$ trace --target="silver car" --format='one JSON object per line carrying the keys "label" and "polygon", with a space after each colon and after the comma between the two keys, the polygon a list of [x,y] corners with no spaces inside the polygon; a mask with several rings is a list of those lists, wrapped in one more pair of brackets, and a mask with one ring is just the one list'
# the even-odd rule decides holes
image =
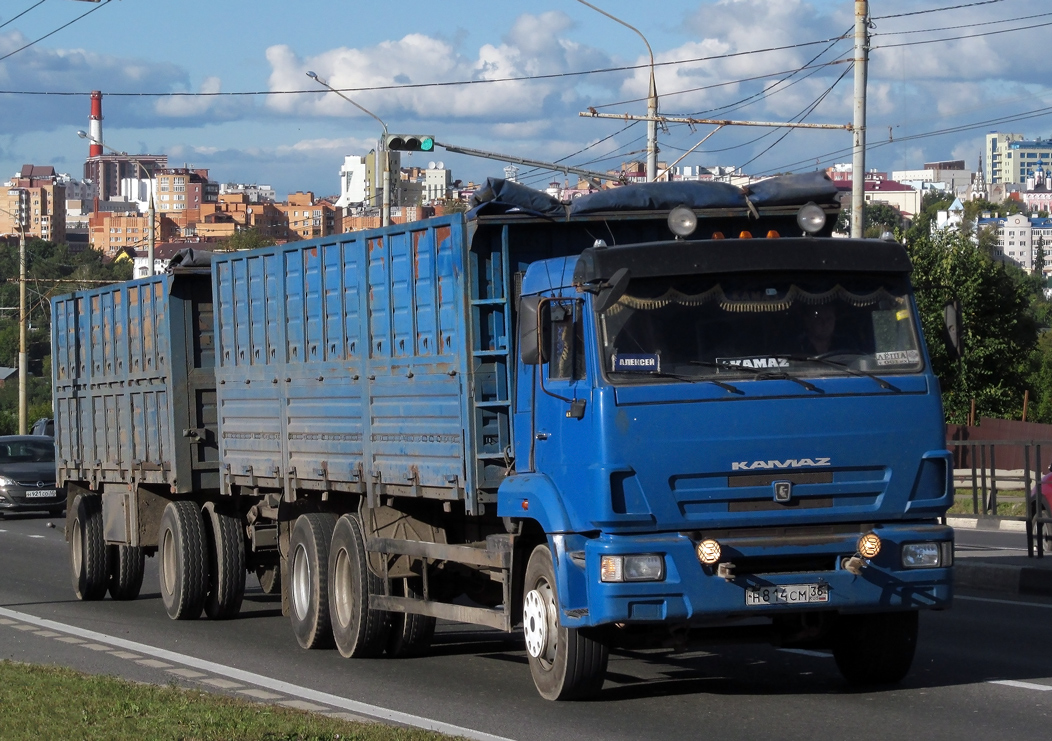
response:
{"label": "silver car", "polygon": [[37,436],[0,436],[0,517],[9,512],[46,511],[53,515],[61,514],[65,507],[65,492],[56,488],[55,448],[53,439]]}

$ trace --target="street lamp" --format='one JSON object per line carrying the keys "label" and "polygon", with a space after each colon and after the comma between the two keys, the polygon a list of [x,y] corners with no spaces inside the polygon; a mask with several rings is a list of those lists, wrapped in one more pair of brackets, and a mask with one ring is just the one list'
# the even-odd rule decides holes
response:
{"label": "street lamp", "polygon": [[148,197],[148,264],[147,275],[154,276],[155,232],[155,224],[154,181],[152,176],[145,166],[137,159],[129,156],[127,152],[117,150],[96,139],[83,131],[77,131],[77,135],[119,156],[130,157],[149,182]]}
{"label": "street lamp", "polygon": [[19,196],[19,214],[14,214],[4,209],[2,210],[16,220],[19,228],[19,309],[20,322],[18,367],[19,383],[18,412],[19,416],[19,434],[24,436],[27,432],[27,417],[28,413],[27,396],[27,339],[26,335],[27,325],[26,286],[26,259],[25,222],[26,214],[22,213],[22,196],[26,192],[18,188]]}
{"label": "street lamp", "polygon": [[647,48],[650,59],[650,67],[648,101],[647,108],[647,158],[646,173],[648,182],[654,182],[657,171],[657,123],[658,99],[655,78],[655,62],[651,46],[641,31],[624,21],[590,3],[585,0],[576,0],[580,3],[588,7],[635,32],[643,41]]}
{"label": "street lamp", "polygon": [[313,71],[306,71],[307,76],[367,114],[380,123],[383,128],[383,136],[377,153],[383,153],[383,182],[382,205],[382,226],[390,226],[390,174],[389,155],[386,148],[388,128],[385,122],[376,115],[338,90],[332,87]]}

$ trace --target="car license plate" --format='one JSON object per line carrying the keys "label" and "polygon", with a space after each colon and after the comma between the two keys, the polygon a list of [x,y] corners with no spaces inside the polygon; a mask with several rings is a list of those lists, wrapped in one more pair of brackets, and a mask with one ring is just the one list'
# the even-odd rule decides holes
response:
{"label": "car license plate", "polygon": [[25,498],[54,498],[57,493],[56,489],[42,489],[38,490],[29,490],[25,492]]}
{"label": "car license plate", "polygon": [[796,585],[780,585],[752,588],[746,589],[745,598],[747,606],[791,604],[824,603],[829,601],[829,588],[827,584],[798,584]]}

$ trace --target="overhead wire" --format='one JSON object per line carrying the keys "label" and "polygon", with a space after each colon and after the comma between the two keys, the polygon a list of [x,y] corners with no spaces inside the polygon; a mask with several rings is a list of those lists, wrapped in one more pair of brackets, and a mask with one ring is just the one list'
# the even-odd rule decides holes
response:
{"label": "overhead wire", "polygon": [[13,22],[17,20],[29,12],[45,2],[47,0],[40,0],[34,4],[6,21],[0,24],[0,29],[1,29]]}
{"label": "overhead wire", "polygon": [[1000,3],[1005,0],[976,0],[978,1],[961,4],[916,11],[873,17],[872,20],[881,20],[913,16],[947,11]]}
{"label": "overhead wire", "polygon": [[27,49],[57,33],[109,4],[113,0],[103,0],[102,4],[97,5],[84,13],[50,32],[0,57],[0,61],[3,61],[26,49]]}

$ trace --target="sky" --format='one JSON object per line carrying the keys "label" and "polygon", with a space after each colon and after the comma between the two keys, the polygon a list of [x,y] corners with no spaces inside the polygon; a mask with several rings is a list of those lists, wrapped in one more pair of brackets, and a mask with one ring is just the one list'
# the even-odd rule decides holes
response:
{"label": "sky", "polygon": [[[88,144],[75,133],[88,128],[89,92],[103,90],[105,144],[124,152],[168,154],[170,166],[209,167],[212,180],[272,185],[279,195],[309,190],[320,196],[337,194],[343,156],[368,153],[381,133],[378,122],[305,76],[310,70],[385,121],[391,133],[425,133],[450,144],[605,171],[645,157],[645,124],[578,116],[590,107],[609,113],[645,114],[649,58],[641,36],[574,0],[349,2],[252,0],[101,0],[0,0],[0,182],[30,162],[80,177]],[[1052,13],[1048,0],[871,0],[873,34],[868,93],[868,167],[883,170],[920,168],[925,161],[961,159],[975,169],[987,131],[1015,132],[1032,138],[1052,136],[1052,55],[1045,49]],[[653,49],[660,111],[667,116],[847,124],[852,120],[852,0],[590,0],[640,31]],[[726,127],[685,157],[680,165],[741,167],[753,174],[811,170],[850,160],[851,134],[844,132]],[[504,163],[437,150],[403,157],[403,166],[442,161],[463,181],[503,176]],[[659,132],[660,159],[672,163],[713,128],[671,124]],[[563,176],[522,167],[519,179],[540,188]]]}

